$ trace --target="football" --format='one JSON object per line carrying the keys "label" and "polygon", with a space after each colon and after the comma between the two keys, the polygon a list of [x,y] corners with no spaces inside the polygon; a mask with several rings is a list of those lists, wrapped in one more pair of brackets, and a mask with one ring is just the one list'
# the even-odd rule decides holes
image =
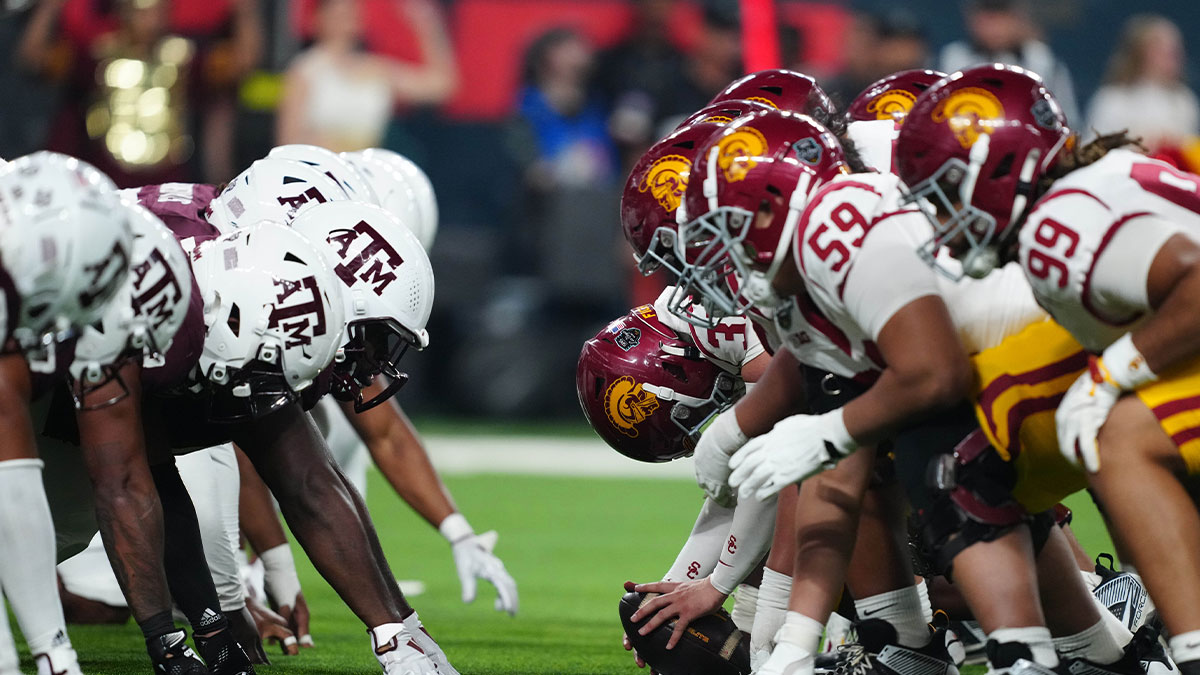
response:
{"label": "football", "polygon": [[620,619],[633,647],[652,669],[663,675],[748,675],[751,671],[749,653],[749,635],[737,629],[728,613],[722,609],[693,621],[674,649],[669,651],[665,648],[675,626],[675,621],[667,622],[646,636],[638,635],[637,630],[644,624],[644,620],[635,624],[631,618],[638,608],[658,594],[630,592],[624,595],[619,604]]}

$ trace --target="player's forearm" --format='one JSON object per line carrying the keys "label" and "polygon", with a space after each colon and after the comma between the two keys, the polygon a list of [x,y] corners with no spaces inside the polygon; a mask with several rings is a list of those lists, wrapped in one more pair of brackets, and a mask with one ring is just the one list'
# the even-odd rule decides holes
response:
{"label": "player's forearm", "polygon": [[746,436],[752,437],[767,433],[776,422],[803,409],[806,404],[803,377],[799,362],[789,352],[781,351],[774,356],[756,384],[734,408],[739,427]]}
{"label": "player's forearm", "polygon": [[679,581],[692,580],[709,576],[716,565],[734,517],[734,508],[721,506],[710,499],[706,499],[688,538],[671,567],[663,578],[664,581]]}
{"label": "player's forearm", "polygon": [[712,575],[711,581],[714,588],[727,595],[750,574],[768,552],[773,536],[778,499],[772,497],[765,500],[746,498],[740,500],[736,508],[727,539],[722,550],[717,566]]}
{"label": "player's forearm", "polygon": [[445,518],[457,510],[449,493],[430,461],[419,438],[405,423],[396,423],[385,437],[368,443],[368,448],[378,468],[399,496],[433,527],[437,528]]}
{"label": "player's forearm", "polygon": [[1200,274],[1200,260],[1188,267],[1173,286],[1153,316],[1132,334],[1133,343],[1145,359],[1147,365],[1152,372],[1160,374],[1171,367],[1200,355],[1200,345],[1194,338],[1200,331]]}

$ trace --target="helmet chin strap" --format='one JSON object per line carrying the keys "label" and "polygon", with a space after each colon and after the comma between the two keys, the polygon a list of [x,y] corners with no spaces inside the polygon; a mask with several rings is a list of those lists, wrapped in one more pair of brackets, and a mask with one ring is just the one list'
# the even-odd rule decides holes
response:
{"label": "helmet chin strap", "polygon": [[1014,199],[1009,221],[1011,227],[1024,211],[1033,192],[1033,181],[1034,173],[1040,162],[1041,154],[1039,150],[1033,149],[1027,154],[1022,166],[1019,176],[1018,188]]}
{"label": "helmet chin strap", "polygon": [[709,153],[705,176],[702,184],[703,194],[707,201],[709,210],[712,211],[717,209],[719,205],[718,193],[717,168],[718,159],[720,150],[719,146],[714,146]]}
{"label": "helmet chin strap", "polygon": [[682,394],[666,386],[657,386],[647,382],[642,385],[643,390],[655,395],[659,399],[665,401],[676,401],[692,407],[698,407],[708,402],[706,400]]}
{"label": "helmet chin strap", "polygon": [[986,161],[990,150],[990,135],[985,133],[980,136],[970,149],[966,174],[960,184],[960,197],[962,206],[966,206],[971,204],[977,181],[983,165]]}

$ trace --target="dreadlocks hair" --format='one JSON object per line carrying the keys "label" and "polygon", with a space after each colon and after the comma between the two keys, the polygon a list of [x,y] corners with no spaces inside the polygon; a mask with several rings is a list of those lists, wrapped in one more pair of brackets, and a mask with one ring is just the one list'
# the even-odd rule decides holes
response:
{"label": "dreadlocks hair", "polygon": [[1132,146],[1146,152],[1141,138],[1130,136],[1127,129],[1110,134],[1099,135],[1093,141],[1081,146],[1068,143],[1059,153],[1057,160],[1042,176],[1038,185],[1038,194],[1043,194],[1053,182],[1076,170],[1091,165],[1099,160],[1112,150],[1128,146]]}
{"label": "dreadlocks hair", "polygon": [[848,135],[848,122],[846,116],[838,112],[830,112],[822,107],[815,107],[810,116],[833,134],[841,147],[848,167],[852,173],[873,173],[872,169],[866,165],[855,143]]}

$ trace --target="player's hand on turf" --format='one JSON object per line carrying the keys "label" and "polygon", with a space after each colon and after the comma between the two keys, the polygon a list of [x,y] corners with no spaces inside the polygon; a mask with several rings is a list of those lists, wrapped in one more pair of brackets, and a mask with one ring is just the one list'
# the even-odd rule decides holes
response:
{"label": "player's hand on turf", "polygon": [[278,644],[285,655],[295,655],[299,653],[297,639],[284,618],[270,609],[260,604],[250,596],[246,598],[247,607],[254,619],[263,642],[270,644]]}
{"label": "player's hand on turf", "polygon": [[295,601],[289,605],[283,605],[278,608],[279,615],[286,621],[289,628],[295,635],[299,647],[310,648],[315,645],[310,630],[310,613],[304,596],[301,592],[296,595]]}
{"label": "player's hand on turf", "polygon": [[1100,462],[1097,436],[1100,430],[1122,392],[1118,386],[1102,377],[1096,377],[1092,368],[1079,376],[1063,396],[1055,415],[1060,452],[1069,463],[1094,473],[1100,469]]}
{"label": "player's hand on turf", "polygon": [[727,508],[735,505],[737,500],[736,492],[729,485],[730,470],[729,461],[733,454],[747,442],[747,438],[741,430],[733,410],[728,410],[717,417],[703,433],[694,451],[693,462],[697,483],[714,502]]}
{"label": "player's hand on turf", "polygon": [[716,589],[707,577],[693,581],[683,582],[661,582],[636,585],[635,590],[639,592],[663,594],[653,598],[632,615],[631,620],[636,623],[650,617],[638,631],[640,635],[646,635],[672,619],[676,621],[671,637],[667,644],[667,649],[673,649],[693,620],[716,611],[726,601],[727,595]]}
{"label": "player's hand on turf", "polygon": [[514,617],[518,611],[519,601],[516,582],[507,571],[502,561],[492,553],[499,535],[493,530],[479,535],[473,534],[459,539],[452,543],[452,551],[462,590],[462,599],[464,603],[473,603],[477,594],[477,580],[482,579],[492,584],[497,589],[497,597],[494,606],[497,611],[504,611]]}
{"label": "player's hand on turf", "polygon": [[840,408],[821,415],[794,415],[778,422],[770,432],[750,440],[731,458],[729,465],[732,470],[730,481],[743,498],[755,497],[764,500],[776,494],[785,487],[832,468],[842,459],[858,448],[846,429]]}

